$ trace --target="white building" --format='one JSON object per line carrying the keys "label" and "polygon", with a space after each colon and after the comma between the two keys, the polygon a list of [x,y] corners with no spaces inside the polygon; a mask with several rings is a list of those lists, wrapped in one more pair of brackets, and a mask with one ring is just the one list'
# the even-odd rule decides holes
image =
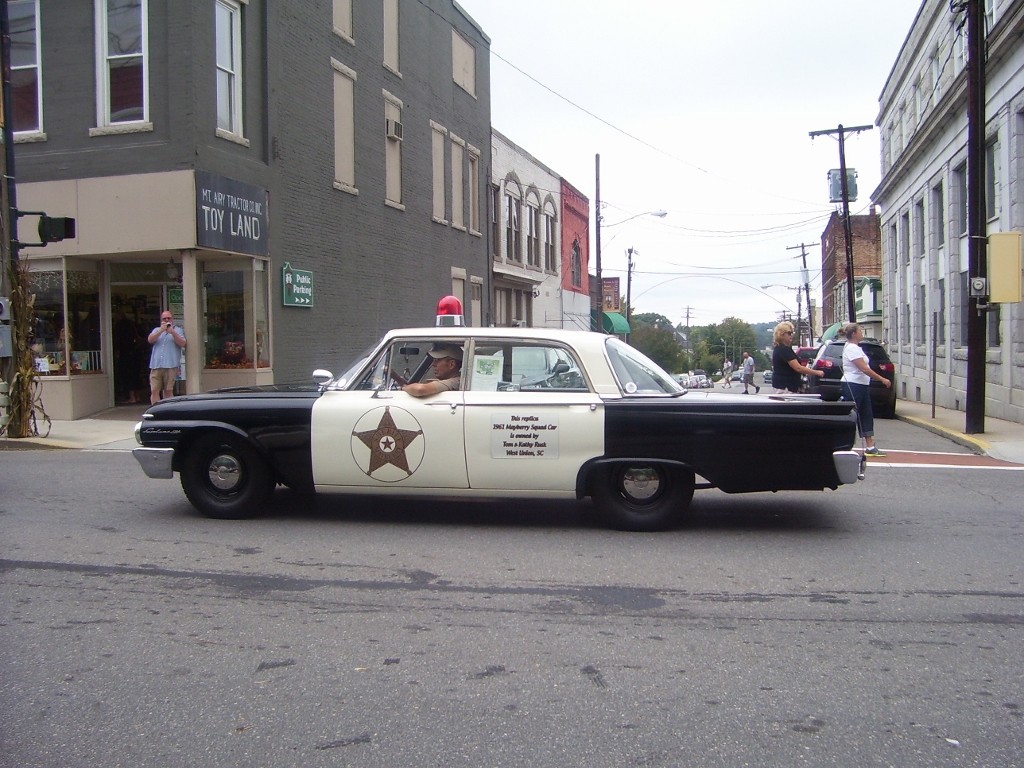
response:
{"label": "white building", "polygon": [[588,271],[588,245],[589,201],[557,174],[499,132],[492,129],[491,186],[491,223],[490,244],[493,274],[492,303],[494,324],[500,326],[518,325],[586,330],[591,325]]}
{"label": "white building", "polygon": [[[937,406],[961,410],[966,408],[968,290],[967,145],[967,14],[946,0],[924,0],[882,92],[877,123],[881,131],[882,181],[872,197],[882,210],[882,269],[885,339],[898,371],[898,397],[930,403],[934,376]],[[983,0],[986,11],[986,201],[989,233],[1024,230],[1024,45],[1024,0]],[[1002,304],[987,316],[985,412],[990,416],[1024,423],[1024,308],[1019,304]]]}

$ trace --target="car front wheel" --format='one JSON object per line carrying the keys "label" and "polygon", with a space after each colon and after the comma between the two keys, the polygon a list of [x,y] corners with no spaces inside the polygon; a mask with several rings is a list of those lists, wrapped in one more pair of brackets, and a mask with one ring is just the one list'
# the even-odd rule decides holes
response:
{"label": "car front wheel", "polygon": [[675,523],[687,509],[695,490],[695,480],[693,472],[680,467],[655,463],[633,462],[616,462],[601,468],[592,488],[592,498],[600,514],[612,528],[629,531],[655,531],[664,529]]}
{"label": "car front wheel", "polygon": [[180,474],[182,487],[189,501],[201,512],[209,517],[221,519],[239,519],[251,516],[256,512],[257,505],[268,497],[275,485],[266,463],[254,449],[237,436],[225,433],[205,435],[187,450]]}

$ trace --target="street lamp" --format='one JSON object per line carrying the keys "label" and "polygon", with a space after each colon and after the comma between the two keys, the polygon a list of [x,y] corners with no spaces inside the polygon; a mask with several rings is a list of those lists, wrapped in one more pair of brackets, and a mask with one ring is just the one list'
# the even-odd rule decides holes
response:
{"label": "street lamp", "polygon": [[[604,288],[602,274],[601,228],[618,226],[640,217],[649,215],[664,219],[669,213],[661,209],[634,214],[620,221],[609,224],[602,224],[600,211],[598,207],[597,216],[597,230],[595,234],[595,266],[596,280],[599,293],[598,331],[601,327],[601,319],[604,308]],[[629,316],[629,291],[627,287],[627,324]],[[628,287],[631,269],[627,274],[627,285]]]}
{"label": "street lamp", "polygon": [[660,218],[665,218],[668,214],[668,212],[664,210],[654,210],[635,214],[615,223],[600,225],[608,228],[618,226],[640,217],[649,215]]}
{"label": "street lamp", "polygon": [[723,344],[723,352],[724,356],[723,363],[723,368],[725,361],[729,360],[728,355],[728,346],[726,340],[720,336],[720,340]]}

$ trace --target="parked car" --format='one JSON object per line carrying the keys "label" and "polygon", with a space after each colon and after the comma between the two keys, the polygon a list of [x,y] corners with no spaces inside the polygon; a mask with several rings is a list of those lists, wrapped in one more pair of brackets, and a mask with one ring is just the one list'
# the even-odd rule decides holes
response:
{"label": "parked car", "polygon": [[[672,525],[686,510],[697,487],[733,492],[832,489],[863,477],[864,461],[855,450],[855,417],[851,403],[794,398],[748,398],[736,393],[688,391],[643,354],[612,336],[590,332],[543,329],[447,326],[391,330],[339,375],[317,370],[309,386],[241,387],[171,398],[150,406],[137,426],[134,456],[149,478],[171,478],[178,472],[185,495],[200,512],[215,518],[245,518],[269,506],[277,483],[301,492],[445,499],[575,499],[589,496],[608,525],[625,530],[656,530]],[[461,388],[414,398],[400,386],[432,378],[431,353],[456,345],[463,359]]]}
{"label": "parked car", "polygon": [[737,371],[732,373],[730,377],[730,382],[742,382],[742,372]]}
{"label": "parked car", "polygon": [[800,347],[796,349],[797,360],[803,365],[809,365],[815,358],[820,347]]}
{"label": "parked car", "polygon": [[[873,370],[893,382],[888,389],[882,383],[872,380],[870,386],[873,413],[882,418],[894,418],[896,413],[896,375],[895,368],[881,341],[865,338],[860,343]],[[835,401],[841,398],[842,357],[845,340],[834,340],[823,345],[811,365],[815,369],[824,371],[824,377],[809,377],[808,392],[821,395],[823,400]]]}
{"label": "parked car", "polygon": [[764,371],[763,375],[764,385],[770,386],[772,382],[772,372],[770,369]]}

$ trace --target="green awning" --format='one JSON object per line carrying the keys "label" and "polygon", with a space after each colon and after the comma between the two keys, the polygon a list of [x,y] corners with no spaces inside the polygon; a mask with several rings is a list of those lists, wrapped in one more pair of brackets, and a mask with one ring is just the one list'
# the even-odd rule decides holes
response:
{"label": "green awning", "polygon": [[838,337],[840,331],[844,324],[840,322],[837,322],[832,325],[821,334],[820,338],[822,342],[828,342]]}
{"label": "green awning", "polygon": [[617,334],[628,334],[631,330],[626,318],[621,313],[607,312],[603,312],[603,328],[606,333]]}

